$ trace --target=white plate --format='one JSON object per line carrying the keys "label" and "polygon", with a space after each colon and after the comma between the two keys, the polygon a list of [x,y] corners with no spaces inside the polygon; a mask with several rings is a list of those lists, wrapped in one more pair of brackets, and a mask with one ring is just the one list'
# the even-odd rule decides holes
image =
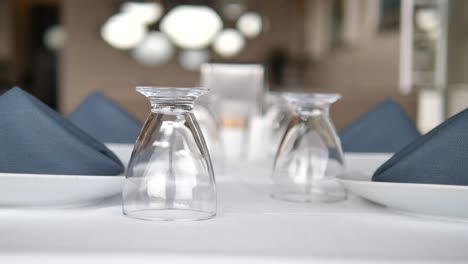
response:
{"label": "white plate", "polygon": [[340,176],[341,182],[352,192],[364,198],[392,209],[419,216],[432,217],[464,221],[468,221],[468,186],[425,184],[393,183],[371,181],[371,174],[366,174],[349,172]]}
{"label": "white plate", "polygon": [[366,174],[371,174],[386,161],[392,157],[393,153],[361,153],[345,152],[345,159],[346,163],[347,171],[357,171],[362,172]]}
{"label": "white plate", "polygon": [[[106,176],[72,175],[25,174],[0,173],[0,205],[7,206],[47,206],[62,207],[75,206],[87,204],[119,194],[122,190],[124,180],[124,176]],[[121,159],[126,167],[133,147],[132,145],[119,145],[111,144],[107,146]]]}

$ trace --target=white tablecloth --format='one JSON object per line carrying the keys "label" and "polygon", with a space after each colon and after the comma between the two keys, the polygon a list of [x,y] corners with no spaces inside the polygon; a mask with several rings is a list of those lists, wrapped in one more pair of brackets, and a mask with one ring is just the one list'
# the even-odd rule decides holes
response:
{"label": "white tablecloth", "polygon": [[[214,219],[194,222],[155,222],[136,220],[122,216],[119,198],[110,199],[90,207],[69,209],[24,209],[0,208],[0,263],[174,263],[231,263],[241,261],[248,263],[406,263],[433,263],[468,262],[468,224],[431,220],[402,215],[354,196],[343,202],[328,204],[303,204],[278,201],[269,198],[270,186],[267,170],[261,170],[261,165],[244,164],[227,169],[227,175],[218,177],[218,215]],[[355,167],[367,165],[349,164]]]}

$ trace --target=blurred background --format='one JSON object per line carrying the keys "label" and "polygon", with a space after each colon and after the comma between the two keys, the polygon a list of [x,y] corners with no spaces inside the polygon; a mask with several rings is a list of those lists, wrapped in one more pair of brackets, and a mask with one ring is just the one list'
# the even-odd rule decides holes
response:
{"label": "blurred background", "polygon": [[[66,116],[73,111],[84,98],[94,91],[101,91],[112,98],[141,120],[145,118],[149,108],[145,99],[134,91],[134,87],[140,85],[175,86],[197,86],[200,78],[200,65],[205,62],[262,64],[265,68],[266,89],[276,91],[339,92],[344,96],[332,109],[332,116],[338,130],[344,127],[378,103],[389,97],[398,101],[416,122],[423,133],[468,105],[468,40],[463,31],[468,27],[468,1],[461,0],[199,0],[124,1],[118,0],[1,0],[0,5],[0,89],[4,91],[17,84]],[[194,27],[187,32],[187,23]]]}

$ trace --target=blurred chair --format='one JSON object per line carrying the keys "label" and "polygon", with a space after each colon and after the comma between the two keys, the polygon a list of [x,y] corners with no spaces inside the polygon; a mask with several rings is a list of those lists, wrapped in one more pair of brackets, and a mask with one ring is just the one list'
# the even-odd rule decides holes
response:
{"label": "blurred chair", "polygon": [[226,156],[229,159],[237,159],[246,155],[247,147],[250,142],[248,142],[249,124],[250,120],[256,116],[262,114],[262,108],[264,92],[264,70],[263,66],[256,64],[204,64],[201,68],[201,86],[209,88],[211,91],[207,96],[211,97],[211,100],[205,100],[212,105],[209,106],[220,121],[221,125],[221,134]]}

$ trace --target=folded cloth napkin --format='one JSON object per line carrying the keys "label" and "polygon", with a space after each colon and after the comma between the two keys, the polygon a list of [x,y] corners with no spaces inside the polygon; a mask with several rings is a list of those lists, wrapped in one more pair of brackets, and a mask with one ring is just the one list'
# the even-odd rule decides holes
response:
{"label": "folded cloth napkin", "polygon": [[421,137],[409,144],[381,166],[374,174],[372,180],[383,182],[418,183],[435,184],[462,185],[468,185],[468,109],[450,118],[440,125]]}
{"label": "folded cloth napkin", "polygon": [[80,128],[89,134],[102,142],[115,143],[121,143],[134,144],[140,132],[142,124],[119,106],[119,105],[106,96],[100,93],[94,93],[86,98],[70,116],[69,119]]}
{"label": "folded cloth napkin", "polygon": [[116,175],[124,172],[124,167],[120,160],[105,146],[84,132],[34,97],[19,88],[12,88],[0,97],[0,172],[17,173],[50,174],[83,175]]}
{"label": "folded cloth napkin", "polygon": [[392,153],[396,152],[420,136],[413,122],[399,104],[391,100],[385,100],[343,130],[339,134],[344,152],[387,152]]}

